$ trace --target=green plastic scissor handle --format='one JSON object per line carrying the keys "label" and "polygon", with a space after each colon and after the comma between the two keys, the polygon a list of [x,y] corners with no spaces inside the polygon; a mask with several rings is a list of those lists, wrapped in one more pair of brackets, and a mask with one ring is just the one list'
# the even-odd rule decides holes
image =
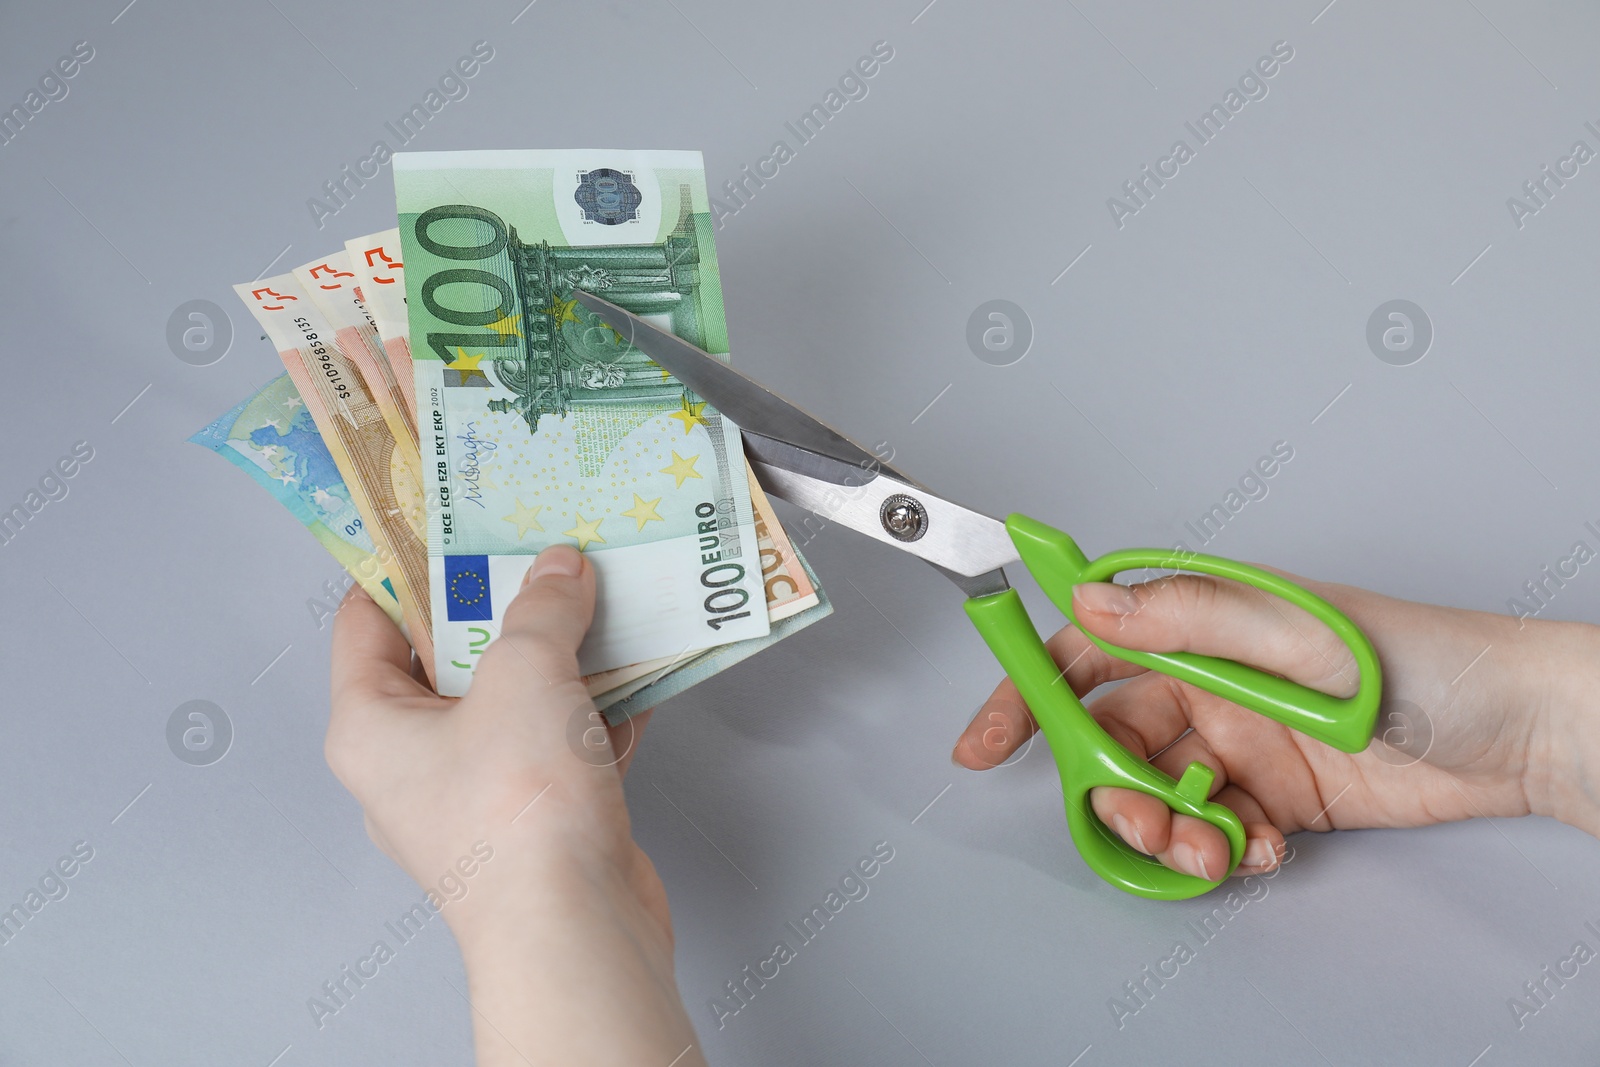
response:
{"label": "green plastic scissor handle", "polygon": [[[1245,844],[1244,827],[1233,811],[1208,799],[1214,776],[1210,769],[1195,761],[1178,781],[1122,748],[1087,712],[1047,650],[1015,589],[966,601],[968,615],[1022,695],[1050,744],[1060,771],[1069,829],[1086,863],[1108,882],[1130,893],[1157,899],[1188,899],[1220,884],[1175,871],[1127,845],[1100,822],[1091,809],[1088,792],[1099,785],[1132,788],[1159,798],[1173,810],[1205,820],[1220,828],[1230,841],[1230,859],[1224,880],[1240,862]],[[1192,571],[1240,581],[1299,606],[1330,627],[1354,655],[1361,679],[1355,696],[1340,699],[1231,660],[1185,652],[1159,654],[1121,648],[1083,631],[1103,652],[1180,679],[1271,718],[1346,752],[1362,751],[1371,740],[1381,696],[1381,672],[1374,647],[1354,623],[1330,603],[1278,575],[1224,558],[1164,549],[1133,549],[1109,553],[1091,562],[1066,533],[1015,513],[1007,518],[1006,527],[1023,561],[1049,599],[1073,622],[1072,588],[1081,582],[1106,581],[1127,570],[1154,568]]]}

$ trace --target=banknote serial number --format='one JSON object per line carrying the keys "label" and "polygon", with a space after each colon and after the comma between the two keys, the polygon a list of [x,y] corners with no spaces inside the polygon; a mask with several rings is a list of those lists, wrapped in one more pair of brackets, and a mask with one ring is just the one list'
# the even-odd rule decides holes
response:
{"label": "banknote serial number", "polygon": [[350,400],[351,394],[341,371],[334,363],[330,351],[308,319],[301,317],[297,317],[292,321],[301,331],[308,346],[308,350],[318,363],[338,398],[342,400]]}
{"label": "banknote serial number", "polygon": [[750,593],[739,584],[744,580],[745,570],[742,564],[724,560],[721,550],[720,524],[715,506],[710,502],[700,502],[694,511],[701,520],[698,525],[700,561],[704,569],[700,576],[701,585],[710,591],[703,601],[707,626],[719,632],[723,624],[751,616],[746,609]]}

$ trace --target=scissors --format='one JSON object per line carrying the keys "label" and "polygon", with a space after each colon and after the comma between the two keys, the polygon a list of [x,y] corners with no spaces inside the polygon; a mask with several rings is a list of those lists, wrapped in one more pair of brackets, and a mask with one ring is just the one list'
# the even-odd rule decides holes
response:
{"label": "scissors", "polygon": [[[1125,749],[1095,721],[1063,678],[1003,568],[1021,561],[1054,605],[1073,623],[1072,590],[1078,583],[1108,581],[1122,572],[1150,568],[1189,571],[1239,581],[1302,608],[1329,627],[1354,655],[1360,678],[1357,694],[1341,699],[1231,660],[1187,652],[1157,653],[1126,649],[1082,631],[1104,653],[1193,684],[1345,752],[1361,752],[1372,739],[1382,687],[1379,661],[1371,642],[1349,618],[1325,600],[1278,575],[1224,558],[1169,549],[1140,548],[1114,551],[1091,561],[1068,534],[1015,512],[1002,522],[944,499],[882,462],[880,458],[717,358],[586,290],[573,289],[574,298],[688,389],[740,426],[746,458],[766,492],[923,559],[954,582],[967,596],[965,611],[1020,693],[1046,736],[1059,769],[1069,830],[1086,864],[1109,883],[1130,893],[1153,899],[1188,899],[1215,888],[1238,867],[1247,839],[1235,812],[1209,799],[1215,772],[1195,761],[1176,780]],[[1231,845],[1228,869],[1217,882],[1175,871],[1128,845],[1099,821],[1089,801],[1090,790],[1103,786],[1138,790],[1222,830]]]}

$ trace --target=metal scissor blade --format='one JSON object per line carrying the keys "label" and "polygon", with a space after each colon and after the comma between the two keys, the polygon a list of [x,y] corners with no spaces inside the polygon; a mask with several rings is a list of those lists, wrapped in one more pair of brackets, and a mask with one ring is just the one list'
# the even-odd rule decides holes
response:
{"label": "metal scissor blade", "polygon": [[574,288],[572,294],[577,301],[625,337],[632,344],[738,426],[756,428],[764,436],[788,442],[810,451],[852,465],[887,471],[908,484],[915,484],[884,465],[878,456],[715,357],[586,290]]}
{"label": "metal scissor blade", "polygon": [[[741,427],[747,459],[766,491],[818,515],[924,559],[973,597],[1005,590],[1008,586],[1002,567],[1019,559],[1004,523],[939,498],[883,463],[879,457],[715,357],[588,291],[573,289],[574,298],[695,393]],[[903,525],[909,515],[916,530]]]}
{"label": "metal scissor blade", "polygon": [[1018,561],[1017,551],[1003,522],[943,499],[918,486],[877,470],[845,463],[745,429],[743,436],[746,456],[764,490],[812,512],[825,521],[835,522],[920,558],[941,570],[970,596],[988,595],[1008,588],[1002,567]]}

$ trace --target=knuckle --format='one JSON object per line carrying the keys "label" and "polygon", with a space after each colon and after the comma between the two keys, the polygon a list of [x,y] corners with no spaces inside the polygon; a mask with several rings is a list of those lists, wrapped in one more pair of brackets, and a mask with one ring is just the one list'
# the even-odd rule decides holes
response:
{"label": "knuckle", "polygon": [[1267,630],[1265,643],[1270,663],[1278,665],[1278,670],[1304,685],[1337,696],[1352,696],[1358,687],[1354,656],[1334,632],[1321,622],[1292,605],[1274,606],[1276,611]]}
{"label": "knuckle", "polygon": [[1192,643],[1196,634],[1210,629],[1217,610],[1217,586],[1203,576],[1180,574],[1160,578],[1131,587],[1139,601],[1139,608],[1125,621],[1140,628],[1139,635],[1142,643],[1155,643],[1177,647]]}
{"label": "knuckle", "polygon": [[1208,578],[1194,575],[1185,575],[1171,580],[1175,587],[1173,610],[1174,616],[1187,620],[1191,624],[1205,624],[1218,613],[1221,606],[1220,597],[1220,588],[1216,582]]}
{"label": "knuckle", "polygon": [[502,634],[530,629],[534,627],[548,609],[546,598],[539,596],[537,592],[530,591],[516,597],[507,608],[501,623]]}
{"label": "knuckle", "polygon": [[1305,658],[1308,664],[1305,683],[1309,687],[1339,698],[1347,698],[1355,695],[1359,688],[1359,673],[1354,658],[1342,644],[1335,639],[1322,643],[1328,646],[1306,654]]}
{"label": "knuckle", "polygon": [[501,631],[549,629],[551,622],[579,616],[582,605],[582,591],[576,579],[552,576],[541,579],[513,600],[507,609]]}
{"label": "knuckle", "polygon": [[525,674],[531,672],[547,684],[579,676],[576,649],[565,647],[541,626],[535,624],[516,629],[506,628],[485,652],[478,670],[479,675],[494,678],[507,674]]}
{"label": "knuckle", "polygon": [[1145,759],[1150,749],[1145,738],[1134,728],[1121,720],[1103,714],[1096,717],[1102,728],[1123,748],[1136,758]]}
{"label": "knuckle", "polygon": [[1069,625],[1059,630],[1045,641],[1047,650],[1072,687],[1081,690],[1085,683],[1092,689],[1102,683],[1101,674],[1106,670],[1106,657],[1088,640],[1087,631],[1080,631],[1078,627]]}

